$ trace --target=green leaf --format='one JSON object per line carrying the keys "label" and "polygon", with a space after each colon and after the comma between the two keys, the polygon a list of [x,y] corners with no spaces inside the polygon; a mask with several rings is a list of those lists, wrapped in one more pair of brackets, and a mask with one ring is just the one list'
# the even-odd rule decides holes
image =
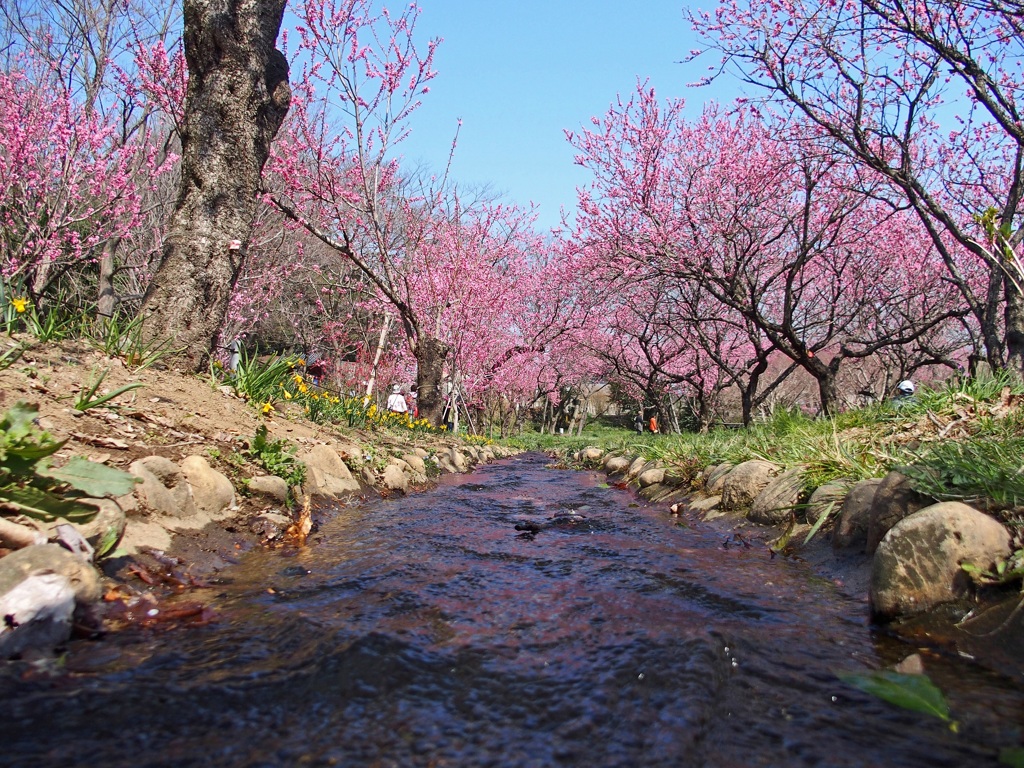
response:
{"label": "green leaf", "polygon": [[92,497],[119,496],[131,493],[138,479],[122,470],[92,461],[79,456],[74,456],[63,467],[54,469],[49,468],[37,470],[37,474],[66,484]]}
{"label": "green leaf", "polygon": [[34,518],[49,522],[61,517],[73,522],[86,522],[98,513],[98,507],[72,499],[64,499],[39,488],[28,486],[0,488],[0,500],[18,512]]}
{"label": "green leaf", "polygon": [[911,710],[934,716],[948,722],[950,718],[948,706],[942,693],[926,675],[904,674],[889,670],[882,670],[868,673],[838,673],[837,676],[846,683],[895,705]]}
{"label": "green leaf", "polygon": [[999,763],[1005,765],[1011,766],[1013,768],[1024,768],[1024,748],[1018,747],[1008,747],[1001,749],[999,756]]}

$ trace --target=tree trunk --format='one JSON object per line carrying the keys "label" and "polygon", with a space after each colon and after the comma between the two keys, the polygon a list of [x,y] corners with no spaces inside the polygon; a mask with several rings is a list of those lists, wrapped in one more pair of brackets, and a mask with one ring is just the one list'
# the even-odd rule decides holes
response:
{"label": "tree trunk", "polygon": [[287,112],[291,95],[288,83],[288,62],[275,45],[287,0],[184,0],[184,46],[189,76],[180,131],[182,146],[181,181],[178,200],[170,219],[161,263],[143,299],[147,338],[172,340],[187,368],[199,371],[205,364],[222,325],[233,289],[242,269],[255,218],[263,168],[270,152],[270,145]]}
{"label": "tree trunk", "polygon": [[1018,376],[1024,376],[1024,296],[1014,283],[1009,277],[1005,277],[1005,305],[1004,309],[1006,350],[1006,362],[1007,368]]}
{"label": "tree trunk", "polygon": [[[420,418],[427,418],[432,425],[440,425],[444,408],[444,399],[441,385],[445,360],[450,350],[449,345],[438,339],[430,337],[421,337],[416,345],[415,356],[417,364],[417,399]],[[452,408],[456,406],[453,393]]]}

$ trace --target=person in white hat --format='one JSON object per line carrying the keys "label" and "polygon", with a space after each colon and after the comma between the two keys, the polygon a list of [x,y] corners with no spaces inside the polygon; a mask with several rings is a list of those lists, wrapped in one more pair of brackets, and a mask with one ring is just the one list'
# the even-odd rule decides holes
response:
{"label": "person in white hat", "polygon": [[905,403],[911,400],[915,391],[915,385],[911,380],[907,379],[899,382],[896,388],[896,394],[893,401]]}
{"label": "person in white hat", "polygon": [[396,384],[392,387],[392,391],[388,398],[386,405],[387,409],[392,412],[404,414],[408,412],[408,406],[405,399],[401,393],[400,389],[400,385]]}

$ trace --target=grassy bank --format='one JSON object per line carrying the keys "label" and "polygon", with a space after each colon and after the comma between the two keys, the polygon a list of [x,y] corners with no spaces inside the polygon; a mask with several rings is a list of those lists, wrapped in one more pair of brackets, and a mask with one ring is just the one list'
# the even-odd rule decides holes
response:
{"label": "grassy bank", "polygon": [[588,445],[659,460],[678,467],[684,476],[693,476],[708,465],[764,458],[788,468],[802,467],[810,488],[841,477],[856,480],[882,476],[895,468],[906,473],[920,492],[942,500],[963,500],[981,506],[1016,525],[1024,509],[1024,385],[1007,377],[988,377],[958,382],[940,390],[921,390],[909,401],[882,404],[847,412],[829,419],[811,419],[799,413],[779,411],[768,420],[746,429],[716,429],[706,434],[640,435],[599,421],[586,428],[581,436],[527,434],[505,441],[518,448],[547,451],[567,455]]}

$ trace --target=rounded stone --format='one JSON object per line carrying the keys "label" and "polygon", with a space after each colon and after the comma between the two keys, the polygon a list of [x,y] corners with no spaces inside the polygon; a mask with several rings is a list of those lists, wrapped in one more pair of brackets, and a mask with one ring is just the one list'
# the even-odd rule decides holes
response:
{"label": "rounded stone", "polygon": [[996,562],[1009,556],[1012,551],[1012,538],[1008,530],[992,517],[960,502],[946,502],[930,506],[899,521],[882,539],[872,561],[870,600],[873,616],[883,620],[919,613],[969,594],[972,588],[971,580],[961,566],[968,564],[986,570],[994,569]]}

